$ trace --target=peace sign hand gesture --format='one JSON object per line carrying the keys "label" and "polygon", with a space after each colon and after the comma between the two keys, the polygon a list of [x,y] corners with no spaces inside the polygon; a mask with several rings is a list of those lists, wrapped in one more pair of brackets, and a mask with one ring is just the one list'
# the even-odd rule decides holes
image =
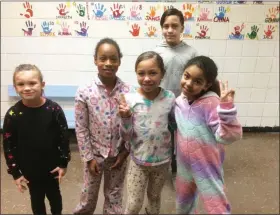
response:
{"label": "peace sign hand gesture", "polygon": [[234,99],[235,91],[231,89],[229,91],[228,88],[228,81],[222,82],[223,81],[219,81],[220,89],[221,96],[220,97],[220,101],[223,102],[234,102]]}

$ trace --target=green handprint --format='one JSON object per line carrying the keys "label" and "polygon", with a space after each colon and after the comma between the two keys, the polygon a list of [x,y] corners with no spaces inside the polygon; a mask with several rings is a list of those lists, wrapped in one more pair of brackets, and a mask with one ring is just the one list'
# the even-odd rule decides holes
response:
{"label": "green handprint", "polygon": [[255,39],[257,36],[257,32],[258,34],[259,29],[256,25],[252,25],[254,26],[251,26],[251,33],[247,33],[247,37],[249,37],[251,39]]}
{"label": "green handprint", "polygon": [[78,16],[84,17],[85,15],[85,6],[84,6],[81,4],[80,3],[77,7],[77,8],[76,12],[80,15]]}

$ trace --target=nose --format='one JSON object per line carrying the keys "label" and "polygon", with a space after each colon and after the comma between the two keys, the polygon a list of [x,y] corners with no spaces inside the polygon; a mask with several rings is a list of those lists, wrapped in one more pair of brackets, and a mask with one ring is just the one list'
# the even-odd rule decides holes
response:
{"label": "nose", "polygon": [[186,80],[185,85],[188,87],[192,87],[192,81],[190,80]]}
{"label": "nose", "polygon": [[107,66],[111,66],[112,64],[111,60],[109,58],[107,61],[106,59],[105,65]]}
{"label": "nose", "polygon": [[30,90],[30,86],[28,85],[24,85],[24,90],[28,90],[26,91]]}
{"label": "nose", "polygon": [[147,74],[144,78],[144,81],[150,81],[150,78]]}
{"label": "nose", "polygon": [[172,29],[174,28],[170,27],[166,30],[170,33],[174,30]]}

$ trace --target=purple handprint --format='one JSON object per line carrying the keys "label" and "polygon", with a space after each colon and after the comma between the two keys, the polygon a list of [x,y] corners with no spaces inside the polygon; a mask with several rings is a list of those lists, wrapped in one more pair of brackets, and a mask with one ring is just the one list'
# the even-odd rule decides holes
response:
{"label": "purple handprint", "polygon": [[32,33],[36,26],[36,24],[33,24],[33,22],[29,20],[29,21],[24,22],[26,23],[27,30],[23,29],[22,29],[24,33],[24,36],[32,36]]}
{"label": "purple handprint", "polygon": [[87,25],[86,22],[85,23],[84,21],[80,23],[80,31],[75,30],[77,34],[84,37],[88,36],[88,33],[87,33],[89,26],[85,26]]}

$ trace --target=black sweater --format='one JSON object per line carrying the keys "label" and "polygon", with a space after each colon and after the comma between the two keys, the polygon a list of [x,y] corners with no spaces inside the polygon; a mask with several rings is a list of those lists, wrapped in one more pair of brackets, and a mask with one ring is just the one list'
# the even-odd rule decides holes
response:
{"label": "black sweater", "polygon": [[8,110],[5,116],[3,128],[3,140],[5,157],[8,168],[8,173],[12,175],[15,180],[23,175],[28,180],[35,180],[47,176],[49,172],[58,166],[66,169],[68,163],[71,159],[69,145],[69,139],[67,134],[68,130],[67,122],[62,108],[56,103],[46,98],[46,103],[39,107],[33,108],[25,106],[21,101],[18,102]]}

